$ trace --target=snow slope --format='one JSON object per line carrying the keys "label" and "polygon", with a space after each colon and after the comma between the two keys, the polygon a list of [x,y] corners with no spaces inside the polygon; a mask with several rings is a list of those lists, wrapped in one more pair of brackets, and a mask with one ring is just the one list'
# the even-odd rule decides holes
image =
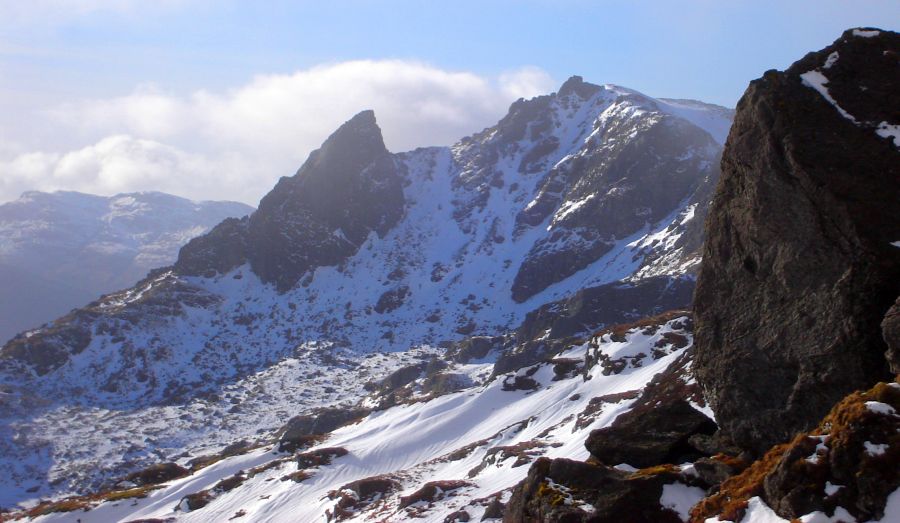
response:
{"label": "snow slope", "polygon": [[[346,521],[366,521],[377,515],[379,521],[407,521],[442,522],[449,513],[465,509],[477,522],[493,497],[508,498],[510,489],[525,476],[530,462],[540,456],[586,459],[589,455],[583,444],[590,431],[610,424],[619,414],[627,411],[642,388],[688,349],[669,346],[656,359],[646,356],[616,374],[604,375],[599,365],[582,373],[556,375],[553,363],[541,364],[461,391],[372,413],[360,422],[338,429],[306,453],[329,448],[344,448],[348,454],[334,458],[331,464],[307,468],[310,477],[299,482],[283,478],[299,469],[296,460],[268,446],[224,460],[156,490],[143,499],[101,503],[90,510],[39,517],[35,521],[61,521],[106,522],[145,518],[171,518],[175,521],[222,521],[232,518],[249,521],[326,521],[343,495],[356,496],[341,487],[365,478],[380,477],[395,482],[383,495],[364,497],[340,519]],[[614,342],[607,336],[590,341],[600,352],[614,358],[627,354],[650,354],[669,333],[691,336],[684,328],[685,318],[675,318],[655,329],[635,328],[628,331],[626,341]],[[222,480],[242,473],[245,477],[268,464],[272,467],[244,480],[239,487],[215,495],[207,506],[191,511],[181,502],[185,496],[213,488]],[[664,493],[662,502],[676,506],[696,502],[694,490],[675,484]],[[445,486],[429,501],[411,502],[402,498],[437,480]],[[516,376],[528,376],[538,384],[537,390],[507,390]],[[582,360],[590,344],[573,345],[557,358]],[[609,397],[600,410],[588,408],[592,398]]]}

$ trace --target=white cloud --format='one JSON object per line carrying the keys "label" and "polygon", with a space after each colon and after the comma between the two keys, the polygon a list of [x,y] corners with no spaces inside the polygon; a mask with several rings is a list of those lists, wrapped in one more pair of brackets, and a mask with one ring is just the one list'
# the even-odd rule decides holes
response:
{"label": "white cloud", "polygon": [[[149,189],[162,190],[198,199],[227,198],[254,203],[273,186],[279,176],[292,174],[309,153],[342,123],[363,109],[374,109],[389,149],[401,152],[418,146],[448,144],[496,122],[515,99],[550,92],[554,82],[539,68],[527,68],[488,78],[468,72],[453,72],[416,62],[389,60],[345,62],[320,66],[286,75],[260,75],[241,87],[223,92],[199,91],[186,96],[173,95],[153,86],[142,86],[129,95],[118,98],[72,102],[41,113],[38,123],[43,131],[41,151],[14,154],[0,150],[0,200],[12,199],[25,189],[64,189],[103,193]],[[75,135],[86,145],[78,150],[57,152],[43,144],[69,143]],[[0,129],[0,136],[14,133]]]}

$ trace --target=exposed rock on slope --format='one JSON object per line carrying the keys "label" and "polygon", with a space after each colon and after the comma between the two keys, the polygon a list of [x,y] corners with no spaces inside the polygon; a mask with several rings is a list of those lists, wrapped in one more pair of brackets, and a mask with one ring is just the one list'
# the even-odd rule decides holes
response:
{"label": "exposed rock on slope", "polygon": [[900,144],[889,136],[900,122],[900,34],[886,31],[850,30],[828,48],[808,55],[784,72],[771,71],[752,83],[740,102],[722,159],[722,175],[707,221],[707,237],[694,302],[697,331],[696,375],[715,411],[720,426],[741,446],[761,453],[774,444],[788,440],[798,431],[809,429],[843,396],[888,376],[880,322],[900,292],[900,248],[891,243],[900,240]]}

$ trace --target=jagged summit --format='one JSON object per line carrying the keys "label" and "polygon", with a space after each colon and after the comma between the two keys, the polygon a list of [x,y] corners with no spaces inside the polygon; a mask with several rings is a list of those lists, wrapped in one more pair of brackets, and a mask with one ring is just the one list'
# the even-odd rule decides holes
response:
{"label": "jagged summit", "polygon": [[224,273],[248,261],[254,272],[265,282],[274,284],[282,291],[291,289],[303,275],[319,266],[334,265],[353,254],[372,231],[383,236],[402,215],[404,202],[398,165],[386,148],[373,111],[367,110],[359,113],[344,124],[325,141],[320,149],[314,151],[294,176],[283,178],[261,201],[258,209],[247,221],[226,221],[205,237],[196,239],[183,248],[175,267],[179,273],[189,275]]}
{"label": "jagged summit", "polygon": [[558,92],[558,96],[566,96],[572,94],[576,95],[583,99],[588,99],[601,89],[601,86],[585,82],[581,76],[573,75],[563,83]]}
{"label": "jagged summit", "polygon": [[321,148],[311,154],[306,164],[297,171],[299,175],[305,170],[311,169],[313,165],[326,164],[329,169],[338,169],[348,172],[359,172],[379,156],[388,153],[383,140],[381,130],[377,124],[374,111],[369,109],[360,112],[343,124],[325,140]]}

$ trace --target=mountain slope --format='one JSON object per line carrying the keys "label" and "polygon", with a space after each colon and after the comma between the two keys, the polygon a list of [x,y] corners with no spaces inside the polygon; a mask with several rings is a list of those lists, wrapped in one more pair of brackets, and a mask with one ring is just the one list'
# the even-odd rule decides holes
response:
{"label": "mountain slope", "polygon": [[[369,520],[443,522],[453,514],[477,521],[498,501],[508,501],[512,487],[525,477],[529,464],[542,456],[586,460],[585,437],[593,430],[610,425],[614,419],[638,405],[648,384],[668,368],[682,370],[670,383],[698,392],[689,382],[690,319],[674,313],[665,318],[603,333],[586,342],[570,346],[553,361],[525,368],[484,384],[431,398],[424,389],[427,379],[409,384],[413,394],[407,403],[374,413],[324,436],[321,441],[290,455],[270,445],[223,460],[147,493],[147,497],[107,502],[85,500],[86,512],[56,513],[50,504],[32,512],[49,514],[38,521],[125,521],[139,518],[184,521],[206,521],[245,517],[253,521],[365,521]],[[473,374],[490,363],[447,367],[443,373]],[[671,479],[669,489],[683,490],[696,501],[704,491]],[[658,511],[673,503],[666,491],[655,495]],[[629,362],[611,371],[603,357]],[[624,464],[620,467],[623,475],[634,469]],[[692,408],[705,410],[701,403]]]}
{"label": "mountain slope", "polygon": [[25,329],[37,327],[106,293],[129,287],[151,269],[173,262],[181,246],[193,237],[203,234],[226,217],[247,215],[254,209],[243,204],[231,202],[195,202],[162,193],[135,193],[104,197],[72,192],[41,193],[29,191],[17,200],[0,205],[0,299],[0,340],[6,340]]}
{"label": "mountain slope", "polygon": [[[35,435],[28,449],[40,448],[50,456],[75,450],[66,441],[44,438],[63,416],[95,420],[116,408],[128,428],[161,409],[189,410],[158,429],[146,454],[129,451],[142,438],[127,430],[102,449],[106,469],[90,471],[47,460],[6,476],[21,489],[48,475],[58,482],[53,491],[101,485],[106,479],[156,459],[172,459],[176,448],[208,447],[210,420],[230,409],[252,408],[267,375],[289,375],[308,395],[309,403],[276,393],[285,417],[331,402],[353,400],[304,365],[291,364],[301,355],[343,352],[354,355],[322,365],[321,374],[360,368],[366,354],[379,350],[395,352],[418,346],[457,346],[470,337],[490,340],[491,347],[475,356],[522,366],[537,362],[565,337],[587,333],[601,326],[688,304],[698,257],[698,218],[703,216],[715,180],[722,128],[727,125],[729,111],[696,103],[658,101],[619,86],[595,86],[573,76],[556,94],[516,102],[501,122],[450,147],[425,148],[397,155],[387,152],[372,113],[362,112],[333,134],[293,177],[282,179],[249,219],[230,219],[185,246],[173,267],[158,269],[134,288],[102,298],[43,329],[21,334],[0,351],[0,381],[7,391],[4,414],[8,437],[27,432]],[[261,430],[259,417],[234,415],[213,442],[222,446]],[[26,448],[8,439],[6,449]],[[11,488],[16,500],[30,497]]]}

